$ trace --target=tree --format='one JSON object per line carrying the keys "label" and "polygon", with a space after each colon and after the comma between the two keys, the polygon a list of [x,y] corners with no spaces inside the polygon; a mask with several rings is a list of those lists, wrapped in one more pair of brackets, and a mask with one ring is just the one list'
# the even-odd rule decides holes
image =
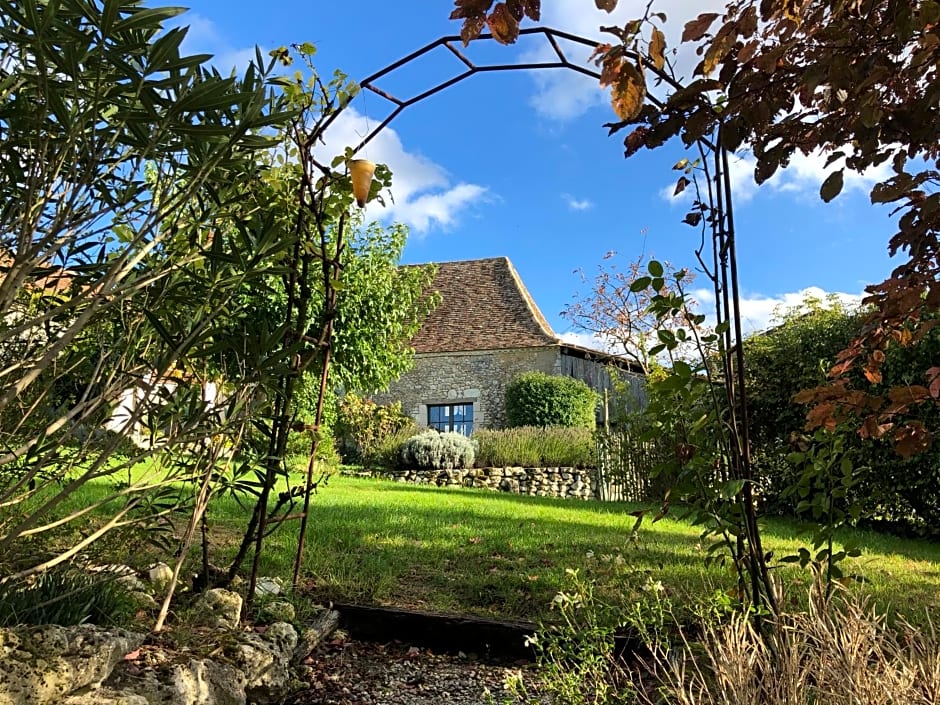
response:
{"label": "tree", "polygon": [[[655,148],[677,135],[688,145],[714,134],[713,144],[721,150],[750,149],[756,159],[755,180],[764,182],[797,153],[825,152],[831,170],[819,193],[828,202],[841,192],[846,169],[858,172],[890,162],[895,174],[872,188],[871,202],[896,204],[898,230],[888,240],[889,253],[908,255],[883,283],[868,287],[866,301],[873,309],[860,335],[844,350],[829,373],[829,382],[815,391],[812,418],[821,425],[856,417],[858,433],[865,438],[889,438],[905,457],[928,448],[931,433],[921,421],[904,417],[915,406],[940,400],[940,366],[930,365],[911,387],[886,389],[881,369],[888,347],[912,345],[937,325],[931,314],[940,308],[940,193],[937,189],[940,148],[940,70],[940,4],[934,1],[864,0],[848,3],[837,0],[729,0],[724,16],[708,12],[687,23],[681,40],[694,44],[701,60],[691,81],[682,86],[670,74],[664,36],[655,23],[666,18],[649,6],[643,17],[622,27],[605,28],[618,42],[598,47],[598,64],[603,66],[601,83],[611,87],[613,107],[621,121],[611,124],[611,132],[635,125],[624,141],[627,157],[643,147]],[[457,0],[451,18],[463,20],[462,37],[469,42],[487,25],[498,42],[514,42],[523,16],[538,20],[540,1],[497,3],[488,0]],[[672,92],[656,103],[646,101],[648,72]],[[848,376],[853,369],[860,369],[869,386],[857,387]],[[686,221],[698,225],[705,211],[697,202]],[[618,0],[609,0],[596,5],[611,12]]]}
{"label": "tree", "polygon": [[[199,484],[224,466],[224,447],[240,438],[252,413],[251,387],[230,388],[216,404],[206,404],[200,389],[220,348],[215,336],[235,306],[242,282],[271,273],[271,257],[286,246],[250,198],[250,186],[265,168],[258,154],[273,144],[266,132],[289,118],[266,85],[271,65],[254,64],[241,76],[223,77],[204,66],[205,57],[180,54],[185,28],[165,30],[162,23],[182,12],[176,8],[145,8],[135,0],[35,2],[28,0],[0,0],[0,267],[0,347],[17,352],[0,360],[0,507],[0,560],[5,579],[14,579],[69,560],[111,530],[129,530],[136,522],[166,518],[177,505],[161,506],[158,495],[183,479]],[[98,430],[122,392],[139,388],[143,398],[124,429],[147,418],[160,445],[144,449],[126,445],[124,434],[105,435]],[[64,500],[88,482],[121,478],[104,499],[61,516]],[[31,549],[36,540],[78,525],[78,540],[47,555]],[[101,524],[87,529],[84,520],[93,509],[108,506],[113,513]],[[150,470],[136,476],[129,470],[141,457],[150,459]],[[213,237],[212,226],[223,219],[233,226]]]}
{"label": "tree", "polygon": [[[567,306],[561,314],[578,328],[589,332],[602,341],[616,345],[618,353],[634,363],[647,375],[662,365],[648,351],[676,330],[690,324],[680,312],[660,318],[649,308],[654,296],[675,294],[675,269],[667,263],[660,265],[662,269],[656,277],[647,273],[645,266],[646,257],[642,255],[628,263],[626,270],[619,269],[616,263],[599,266],[590,293]],[[605,261],[611,261],[617,253],[612,251],[605,255]],[[681,357],[683,350],[677,349],[666,354]],[[683,280],[690,283],[693,277],[689,273]]]}
{"label": "tree", "polygon": [[[427,265],[403,266],[399,264],[408,233],[404,225],[397,224],[385,229],[374,223],[353,230],[343,270],[343,284],[338,294],[335,339],[335,353],[332,383],[346,389],[374,391],[383,389],[413,366],[415,352],[409,343],[429,314],[440,302],[439,294],[429,291],[436,267]],[[315,310],[310,317],[318,321],[322,312]]]}
{"label": "tree", "polygon": [[834,297],[824,303],[818,299],[807,300],[802,305],[778,313],[770,330],[748,337],[744,342],[746,379],[753,439],[759,445],[775,439],[788,443],[791,433],[803,431],[806,421],[805,407],[794,401],[794,396],[804,390],[814,387],[822,381],[838,355],[861,330],[865,312],[850,309]]}
{"label": "tree", "polygon": [[[811,390],[824,378],[841,351],[858,335],[866,320],[866,312],[847,308],[831,300],[825,308],[820,301],[813,301],[783,314],[773,329],[744,341],[750,417],[765,501],[779,509],[792,512],[798,504],[790,487],[798,469],[783,460],[789,450],[808,450],[818,436],[828,441],[845,435],[843,425],[807,423],[805,406],[796,400],[813,396]],[[939,451],[932,449],[909,458],[899,458],[885,439],[863,439],[854,434],[838,440],[844,455],[852,457],[853,488],[837,504],[841,507],[853,502],[857,516],[915,526],[920,532],[935,533],[939,516],[935,499],[940,491]],[[915,344],[888,349],[882,369],[885,385],[898,389],[916,383],[917,372],[932,364],[940,353],[940,330],[935,329]],[[936,405],[926,405],[911,411],[912,416],[930,429],[936,426],[940,410]],[[854,382],[861,383],[862,373],[856,370]]]}

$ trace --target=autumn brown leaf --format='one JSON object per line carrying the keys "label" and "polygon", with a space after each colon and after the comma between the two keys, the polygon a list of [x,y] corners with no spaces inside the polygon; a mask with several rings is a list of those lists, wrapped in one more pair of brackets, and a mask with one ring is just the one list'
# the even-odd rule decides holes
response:
{"label": "autumn brown leaf", "polygon": [[879,423],[877,416],[868,416],[865,420],[859,430],[860,437],[865,440],[870,439],[882,439],[888,431],[893,427],[893,423]]}
{"label": "autumn brown leaf", "polygon": [[613,11],[616,7],[618,3],[618,0],[595,0],[596,7],[609,13]]}
{"label": "autumn brown leaf", "polygon": [[813,430],[817,428],[822,427],[832,431],[837,427],[837,420],[835,417],[835,406],[831,403],[818,404],[818,405],[811,409],[807,416],[807,420],[805,426],[806,430]]}
{"label": "autumn brown leaf", "polygon": [[494,0],[455,0],[455,8],[450,15],[450,19],[467,19],[484,17]]}
{"label": "autumn brown leaf", "polygon": [[687,177],[681,176],[677,181],[676,186],[673,193],[673,196],[677,196],[682,193],[691,182]]}
{"label": "autumn brown leaf", "polygon": [[524,0],[507,0],[506,5],[510,13],[517,22],[521,22],[525,14],[524,9]]}
{"label": "autumn brown leaf", "polygon": [[486,24],[485,17],[481,16],[476,18],[469,18],[464,21],[461,29],[460,36],[464,46],[467,46],[470,42],[478,37]]}
{"label": "autumn brown leaf", "polygon": [[630,62],[623,62],[620,67],[619,76],[612,90],[612,106],[616,114],[623,120],[631,120],[636,118],[642,110],[646,95],[646,87],[644,77],[640,70]]}
{"label": "autumn brown leaf", "polygon": [[532,20],[536,22],[540,20],[540,0],[524,0],[525,14]]}
{"label": "autumn brown leaf", "polygon": [[929,394],[934,399],[940,398],[940,367],[935,367],[928,368],[926,375],[929,385]]}
{"label": "autumn brown leaf", "polygon": [[734,25],[728,22],[719,32],[708,48],[701,64],[701,73],[706,76],[712,73],[734,46],[736,39],[736,33]]}
{"label": "autumn brown leaf", "polygon": [[736,58],[739,64],[745,64],[750,61],[753,57],[759,45],[758,40],[749,40],[738,52]]}
{"label": "autumn brown leaf", "polygon": [[919,385],[908,385],[910,386],[894,387],[888,391],[888,396],[891,401],[899,404],[908,405],[913,405],[918,404],[930,398],[930,393],[926,387]]}
{"label": "autumn brown leaf", "polygon": [[656,68],[661,70],[665,65],[665,51],[666,47],[665,36],[658,28],[654,28],[651,36],[649,48],[649,53],[653,63]]}
{"label": "autumn brown leaf", "polygon": [[630,157],[639,150],[645,143],[645,137],[649,130],[645,126],[641,126],[634,129],[627,137],[624,142],[626,148],[625,151],[625,156]]}
{"label": "autumn brown leaf", "polygon": [[494,39],[500,43],[505,44],[511,44],[515,42],[519,34],[519,23],[512,14],[505,3],[498,3],[491,14],[487,19],[487,24],[492,34]]}
{"label": "autumn brown leaf", "polygon": [[895,449],[898,454],[905,458],[911,457],[928,449],[930,445],[931,439],[930,434],[921,422],[917,421],[910,421],[896,429],[894,435]]}
{"label": "autumn brown leaf", "polygon": [[820,189],[820,195],[823,201],[827,203],[831,201],[842,191],[843,185],[843,170],[839,169],[831,173],[823,182]]}
{"label": "autumn brown leaf", "polygon": [[699,15],[696,19],[690,21],[685,24],[682,36],[682,42],[696,41],[702,38],[708,30],[711,25],[718,16],[718,13],[704,13]]}

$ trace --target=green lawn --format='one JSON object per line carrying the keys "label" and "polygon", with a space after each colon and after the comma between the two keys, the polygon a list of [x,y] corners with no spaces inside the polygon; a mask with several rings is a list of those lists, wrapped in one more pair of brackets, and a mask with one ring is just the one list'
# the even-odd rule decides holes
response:
{"label": "green lawn", "polygon": [[[648,581],[661,581],[679,606],[734,586],[733,575],[718,566],[707,569],[697,527],[668,518],[655,524],[645,523],[635,542],[630,539],[636,505],[548,499],[466,489],[446,489],[340,476],[334,478],[314,499],[303,570],[310,588],[318,598],[527,619],[548,618],[552,596],[563,587],[565,568],[576,568],[596,579],[600,594],[612,601],[630,600]],[[907,540],[866,532],[853,532],[851,537],[865,549],[862,556],[851,561],[848,571],[865,577],[855,588],[868,591],[882,608],[901,611],[922,622],[925,609],[940,609],[940,544]],[[792,521],[768,520],[764,544],[779,557],[796,551],[810,536],[808,527]],[[290,526],[268,539],[262,565],[267,574],[290,575],[295,540]],[[808,572],[789,567],[780,569],[782,579],[791,584],[790,598],[803,600],[810,577]],[[237,528],[242,518],[236,503],[226,501],[217,507],[219,524]]]}
{"label": "green lawn", "polygon": [[[551,619],[551,598],[564,586],[566,568],[577,569],[595,579],[599,595],[614,603],[632,601],[648,582],[660,581],[680,609],[700,602],[703,597],[734,588],[734,578],[727,568],[705,566],[698,528],[672,518],[643,525],[636,540],[631,540],[634,505],[539,498],[469,489],[447,489],[336,475],[314,498],[303,568],[306,587],[313,599],[367,603],[459,613],[530,619]],[[900,612],[917,622],[924,622],[926,610],[940,611],[940,543],[907,540],[868,532],[846,532],[841,539],[852,539],[865,549],[862,556],[849,562],[847,571],[864,577],[850,588],[869,592],[881,609]],[[248,515],[232,498],[222,497],[215,500],[211,514],[213,562],[222,566],[233,553]],[[291,578],[297,523],[287,523],[265,541],[262,572]],[[796,551],[811,535],[808,525],[771,518],[765,525],[765,546],[778,558]],[[804,601],[810,574],[790,566],[776,569],[789,588],[789,599]],[[154,554],[115,540],[115,560],[172,560],[170,554]],[[89,486],[68,502],[80,506],[95,490]]]}

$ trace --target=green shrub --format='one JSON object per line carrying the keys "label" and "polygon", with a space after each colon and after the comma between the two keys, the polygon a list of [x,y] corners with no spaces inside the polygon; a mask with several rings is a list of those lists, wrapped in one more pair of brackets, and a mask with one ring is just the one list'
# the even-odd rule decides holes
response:
{"label": "green shrub", "polygon": [[584,383],[569,377],[548,375],[540,372],[529,372],[518,376],[507,385],[505,396],[506,416],[509,427],[530,426],[546,427],[551,426],[578,427],[594,428],[596,422],[595,413],[598,401],[597,394]]}
{"label": "green shrub", "polygon": [[537,427],[528,426],[501,430],[491,429],[476,430],[472,438],[478,444],[475,463],[477,467],[594,467],[596,459],[595,441],[591,430],[583,427]]}
{"label": "green shrub", "polygon": [[414,435],[416,428],[413,419],[403,413],[400,402],[382,405],[348,392],[339,402],[336,435],[340,443],[340,451],[345,463],[360,463],[367,466],[388,464],[388,452],[392,445],[398,446],[403,440],[402,433],[407,432],[408,436]]}
{"label": "green shrub", "polygon": [[70,568],[57,568],[43,572],[23,583],[11,582],[0,584],[0,626],[11,626],[19,624],[54,624],[68,626],[89,623],[105,626],[124,624],[132,618],[137,608],[137,601],[114,574],[93,575],[81,570]]}
{"label": "green shrub", "polygon": [[407,440],[419,433],[419,426],[410,418],[409,423],[403,428],[384,437],[376,446],[371,454],[363,461],[370,467],[378,467],[388,469],[394,469],[401,466],[401,448]]}
{"label": "green shrub", "polygon": [[423,469],[452,469],[473,467],[475,452],[474,443],[467,437],[457,433],[440,433],[430,429],[410,438],[401,446],[400,457],[403,465],[410,468]]}

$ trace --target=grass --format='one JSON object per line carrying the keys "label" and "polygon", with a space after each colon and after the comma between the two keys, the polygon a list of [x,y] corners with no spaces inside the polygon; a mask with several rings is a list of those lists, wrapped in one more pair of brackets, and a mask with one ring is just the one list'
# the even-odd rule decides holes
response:
{"label": "grass", "polygon": [[[633,600],[650,580],[663,582],[675,604],[696,604],[709,595],[732,589],[735,581],[727,568],[704,566],[705,550],[696,527],[669,517],[655,524],[645,523],[634,541],[630,537],[638,505],[550,499],[468,489],[448,489],[336,475],[314,498],[303,568],[307,587],[314,599],[365,603],[507,618],[550,619],[552,597],[563,587],[566,568],[578,569],[595,580],[597,595],[616,604]],[[868,532],[845,532],[840,540],[854,539],[863,549],[863,556],[848,561],[848,570],[865,578],[852,588],[869,594],[881,609],[900,612],[916,622],[924,622],[926,610],[940,610],[940,544],[909,540]],[[213,561],[221,566],[232,555],[248,515],[232,498],[220,497],[213,503],[212,516]],[[265,541],[262,574],[290,577],[296,542],[296,523],[287,524]],[[794,521],[767,519],[764,545],[778,557],[790,554],[810,540],[811,528]],[[793,597],[804,599],[812,576],[797,567],[777,568]],[[145,558],[137,547],[122,545],[121,550]],[[80,495],[71,500],[79,504],[89,498]]]}
{"label": "grass", "polygon": [[[634,598],[648,581],[661,581],[679,604],[734,587],[734,580],[727,568],[705,566],[699,528],[669,517],[655,524],[645,523],[635,541],[630,539],[637,505],[549,499],[467,489],[447,489],[341,476],[333,478],[314,500],[303,570],[315,595],[320,598],[484,615],[533,619],[548,618],[552,598],[563,585],[566,568],[580,569],[595,578],[600,597],[616,602]],[[940,545],[894,538],[869,532],[847,532],[839,538],[856,540],[864,554],[848,563],[848,571],[865,577],[860,587],[885,609],[901,611],[916,620],[924,610],[940,608]],[[794,552],[810,538],[810,528],[797,522],[773,519],[766,522],[766,546],[779,557]],[[289,575],[296,540],[289,527],[268,539],[262,563],[265,573]],[[244,518],[234,501],[217,506],[217,539],[240,526]],[[780,569],[794,596],[804,599],[811,576],[805,571],[789,567]]]}

